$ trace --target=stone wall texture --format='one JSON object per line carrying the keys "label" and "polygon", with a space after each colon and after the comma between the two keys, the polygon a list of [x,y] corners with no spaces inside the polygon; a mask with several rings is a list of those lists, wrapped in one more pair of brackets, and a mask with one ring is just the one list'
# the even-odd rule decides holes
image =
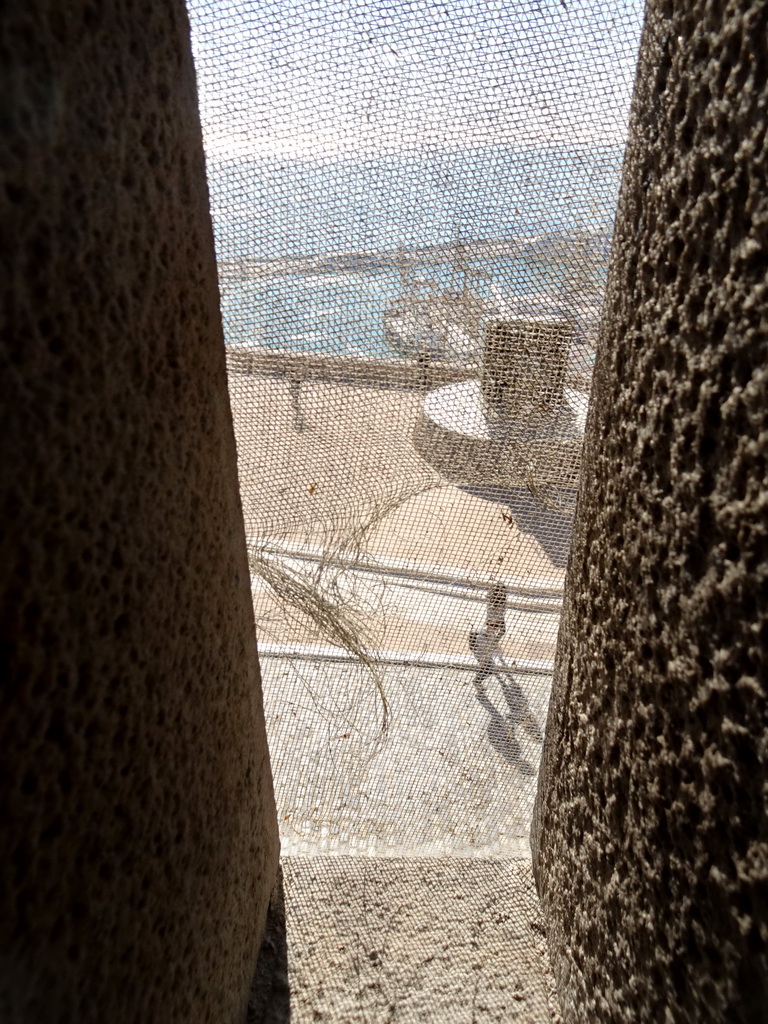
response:
{"label": "stone wall texture", "polygon": [[768,1020],[768,702],[768,3],[743,0],[650,0],[646,20],[587,441],[534,830],[534,858],[560,996],[568,1022],[754,1022]]}
{"label": "stone wall texture", "polygon": [[243,1019],[277,861],[278,846],[246,561],[189,29],[182,0],[8,0],[0,11],[0,290],[0,435],[2,439],[0,563],[0,1020],[25,1024],[56,1022],[233,1022]]}

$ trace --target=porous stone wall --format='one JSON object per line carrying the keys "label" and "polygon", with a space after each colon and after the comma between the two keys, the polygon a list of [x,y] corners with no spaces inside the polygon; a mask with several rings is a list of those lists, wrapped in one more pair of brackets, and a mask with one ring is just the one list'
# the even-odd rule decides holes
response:
{"label": "porous stone wall", "polygon": [[1,252],[0,436],[2,440],[0,562],[0,680],[0,1019],[11,1022],[216,1022],[243,1021],[277,859],[278,845],[245,551],[189,31],[183,0],[10,0],[0,11],[0,166]]}
{"label": "porous stone wall", "polygon": [[768,1014],[768,742],[766,693],[768,670],[768,4],[748,1],[651,0],[647,13],[591,410],[534,829],[534,859],[561,999],[568,1022],[758,1022]]}

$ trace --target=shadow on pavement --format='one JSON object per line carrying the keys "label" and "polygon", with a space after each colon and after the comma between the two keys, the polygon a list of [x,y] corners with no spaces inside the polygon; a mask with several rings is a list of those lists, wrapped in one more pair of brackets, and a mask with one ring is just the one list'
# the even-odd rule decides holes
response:
{"label": "shadow on pavement", "polygon": [[[490,716],[487,731],[489,742],[496,751],[523,774],[531,776],[535,774],[535,768],[524,756],[522,748],[515,732],[516,727],[522,728],[538,743],[542,742],[542,733],[539,725],[531,711],[523,691],[508,669],[495,664],[492,668],[480,668],[474,678],[477,700]],[[495,677],[499,683],[502,695],[507,706],[507,713],[503,714],[489,697],[486,688],[486,680]]]}
{"label": "shadow on pavement", "polygon": [[475,497],[507,507],[520,531],[534,537],[554,566],[558,568],[566,568],[570,547],[571,531],[576,492],[570,489],[564,489],[558,494],[563,508],[547,506],[525,488],[478,487],[461,488]]}
{"label": "shadow on pavement", "polygon": [[246,1024],[288,1024],[291,1018],[285,902],[283,874],[280,866],[268,911],[265,934],[260,951],[250,995]]}

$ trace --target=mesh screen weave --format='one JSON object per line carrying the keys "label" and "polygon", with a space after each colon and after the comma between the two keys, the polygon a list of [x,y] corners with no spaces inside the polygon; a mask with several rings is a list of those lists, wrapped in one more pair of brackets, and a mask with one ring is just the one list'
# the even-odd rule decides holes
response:
{"label": "mesh screen weave", "polygon": [[588,397],[642,16],[640,0],[491,0],[419,2],[190,0],[236,438],[283,853],[525,858],[551,675]]}
{"label": "mesh screen weave", "polygon": [[[525,834],[556,633],[570,522],[640,22],[637,3],[383,4],[316,2],[242,4],[225,0],[194,0],[191,8],[256,615],[269,692],[278,689],[280,718],[270,706],[277,789],[311,771],[313,797],[283,802],[285,840],[328,832],[371,847],[451,846],[487,853],[504,836],[438,818],[430,828],[404,774],[429,772],[431,799],[441,805],[439,757],[474,765],[485,789],[490,766],[503,774],[507,809],[516,804]],[[375,766],[399,779],[381,805],[385,821],[362,822],[354,805],[337,806],[335,780],[359,789]]]}

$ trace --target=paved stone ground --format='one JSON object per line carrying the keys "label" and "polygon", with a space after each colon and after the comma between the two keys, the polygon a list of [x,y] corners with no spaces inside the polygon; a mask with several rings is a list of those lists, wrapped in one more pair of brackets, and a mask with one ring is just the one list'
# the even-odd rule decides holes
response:
{"label": "paved stone ground", "polygon": [[283,857],[283,878],[275,898],[252,998],[248,1024],[313,1024],[324,1021],[334,1024],[502,1024],[556,1024],[560,1021],[549,967],[542,921],[528,861],[435,858],[325,857]]}
{"label": "paved stone ground", "polygon": [[[265,707],[281,831],[284,877],[257,978],[250,1021],[373,1024],[378,1021],[541,1024],[557,1020],[538,906],[530,871],[528,836],[550,686],[550,675],[503,670],[482,678],[468,651],[468,631],[485,621],[484,596],[460,592],[461,580],[484,583],[509,575],[556,594],[563,579],[563,524],[446,484],[414,451],[410,438],[421,398],[417,393],[319,383],[302,387],[302,430],[297,429],[287,382],[237,375],[230,379],[245,517],[250,537],[317,547],[331,553],[353,540],[366,555],[416,566],[451,567],[454,589],[423,574],[420,583],[391,575],[373,583],[362,572],[350,577],[349,605],[373,609],[368,619],[380,649],[417,654],[413,664],[379,662],[378,681],[388,702],[387,730],[382,732],[382,704],[372,674],[354,662],[261,654]],[[507,658],[552,659],[559,611],[522,605],[510,609],[502,650]],[[329,643],[302,616],[301,604],[285,609],[256,579],[254,590],[260,640],[280,644]]]}
{"label": "paved stone ground", "polygon": [[382,733],[381,702],[371,675],[357,664],[262,656],[265,711],[284,854],[364,853],[385,856],[529,857],[528,837],[550,685],[547,675],[500,671],[483,679],[470,669],[400,665],[380,665],[380,681],[389,705],[388,726]]}
{"label": "paved stone ground", "polygon": [[[487,612],[488,588],[454,585],[430,578],[427,571],[419,579],[402,574],[353,569],[320,568],[281,555],[279,564],[296,578],[303,579],[327,593],[348,612],[352,610],[362,623],[368,646],[388,651],[415,649],[421,653],[470,655],[469,634],[472,629],[484,626]],[[553,660],[561,607],[556,590],[539,599],[526,593],[509,595],[505,614],[506,632],[499,646],[507,659]],[[299,601],[289,607],[279,601],[266,582],[254,574],[253,591],[257,630],[260,643],[304,644],[313,643],[328,644],[328,638],[304,612]]]}
{"label": "paved stone ground", "polygon": [[302,386],[303,429],[297,430],[287,381],[234,373],[230,376],[229,386],[237,443],[241,492],[247,535],[319,544],[331,550],[355,537],[368,552],[418,563],[450,565],[474,573],[527,575],[562,587],[567,549],[568,526],[561,518],[518,495],[513,506],[488,494],[470,492],[448,484],[415,450],[411,441],[423,396],[417,392],[320,382]]}

